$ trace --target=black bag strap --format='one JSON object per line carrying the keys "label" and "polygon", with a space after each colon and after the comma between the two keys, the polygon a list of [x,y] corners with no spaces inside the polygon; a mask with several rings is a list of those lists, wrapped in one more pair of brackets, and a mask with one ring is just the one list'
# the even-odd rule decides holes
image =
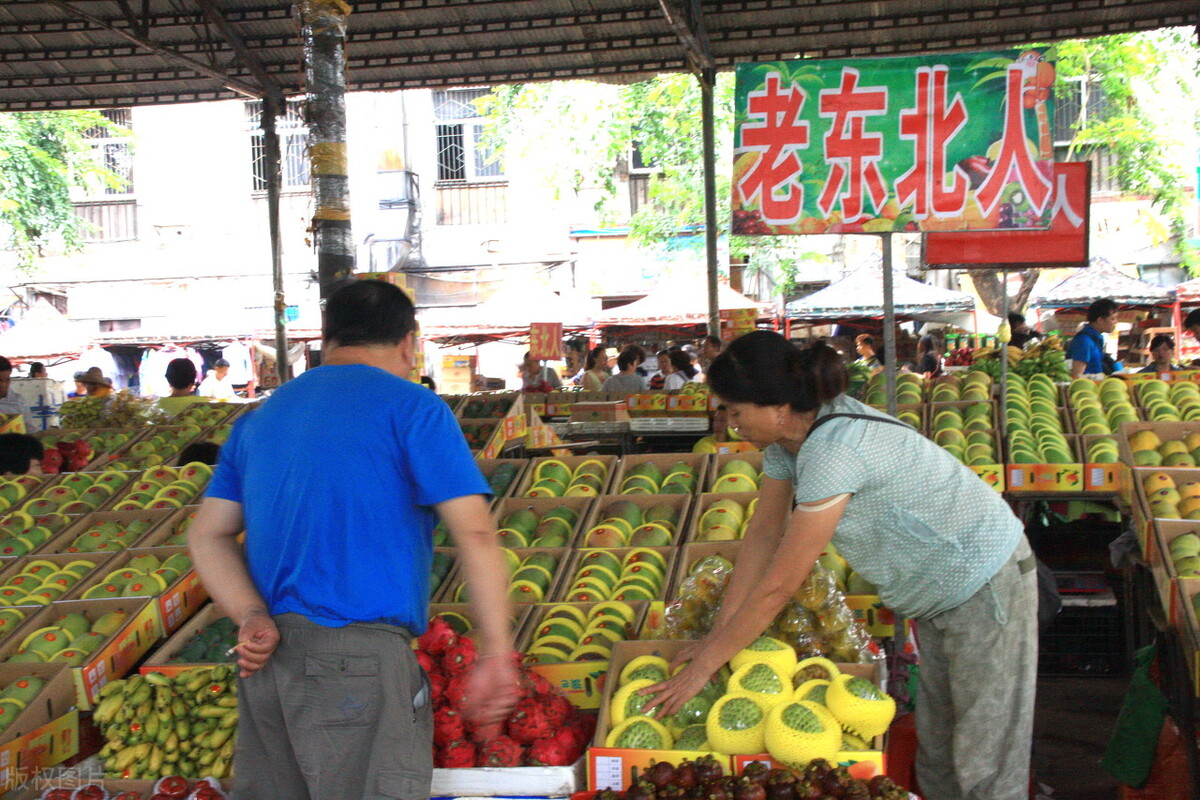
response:
{"label": "black bag strap", "polygon": [[828,421],[838,418],[849,418],[858,419],[896,425],[909,430],[915,430],[908,424],[895,419],[863,414],[851,413],[832,413],[816,419],[806,435],[806,439],[811,437],[812,433]]}

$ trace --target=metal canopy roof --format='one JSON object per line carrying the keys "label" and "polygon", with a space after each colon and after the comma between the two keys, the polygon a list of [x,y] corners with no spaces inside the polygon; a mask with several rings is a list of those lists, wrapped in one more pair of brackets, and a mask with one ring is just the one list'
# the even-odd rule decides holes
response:
{"label": "metal canopy roof", "polygon": [[[630,81],[696,66],[727,68],[739,61],[894,55],[940,50],[1004,48],[1029,43],[1196,24],[1196,0],[673,0],[363,0],[352,3],[347,35],[348,89],[365,90],[479,85],[578,78]],[[287,95],[304,91],[301,45],[292,0],[5,0],[0,6],[0,110],[125,106],[221,99],[262,91],[272,81]]]}

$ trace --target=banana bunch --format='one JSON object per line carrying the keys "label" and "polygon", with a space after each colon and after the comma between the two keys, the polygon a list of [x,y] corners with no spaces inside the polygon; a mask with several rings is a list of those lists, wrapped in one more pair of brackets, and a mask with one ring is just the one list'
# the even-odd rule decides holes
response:
{"label": "banana bunch", "polygon": [[[1070,372],[1065,359],[1061,336],[1047,336],[1046,338],[1023,349],[1007,346],[1009,367],[1015,374],[1028,378],[1035,374],[1044,374],[1056,382],[1070,380]],[[984,371],[994,379],[998,379],[1000,375],[1000,352],[997,347],[977,348],[973,353],[972,370]]]}
{"label": "banana bunch", "polygon": [[195,778],[210,776],[219,779],[229,776],[233,757],[237,717],[236,671],[232,664],[190,669],[171,679],[157,672],[107,683],[101,690],[93,718],[107,741],[98,754],[105,763],[105,777],[127,779],[154,779],[171,775]]}

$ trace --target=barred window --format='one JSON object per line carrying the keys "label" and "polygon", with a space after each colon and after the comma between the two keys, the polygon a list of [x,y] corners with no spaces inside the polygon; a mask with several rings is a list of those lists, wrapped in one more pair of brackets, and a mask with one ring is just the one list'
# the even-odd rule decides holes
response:
{"label": "barred window", "polygon": [[[290,99],[286,101],[285,112],[276,118],[276,129],[280,145],[282,183],[281,188],[285,191],[306,191],[310,189],[311,169],[308,151],[308,130],[303,115],[302,100]],[[265,142],[262,130],[262,100],[252,100],[245,103],[246,117],[246,128],[250,138],[252,173],[252,191],[263,192],[267,190],[267,166]]]}
{"label": "barred window", "polygon": [[482,142],[483,124],[478,121],[480,116],[473,102],[490,94],[490,89],[458,89],[454,90],[437,90],[433,94],[437,159],[437,180],[441,182],[462,182],[504,179],[503,163],[498,159],[494,159]]}
{"label": "barred window", "polygon": [[134,189],[132,141],[128,135],[132,127],[131,109],[127,108],[104,109],[99,112],[109,123],[89,128],[84,135],[93,149],[94,156],[100,165],[117,177],[115,183],[98,180],[88,187],[87,196],[93,198],[133,195]]}

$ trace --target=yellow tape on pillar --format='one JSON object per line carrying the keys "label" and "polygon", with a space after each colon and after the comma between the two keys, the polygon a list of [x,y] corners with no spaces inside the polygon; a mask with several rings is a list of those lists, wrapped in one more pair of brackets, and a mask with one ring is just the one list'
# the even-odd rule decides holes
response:
{"label": "yellow tape on pillar", "polygon": [[301,5],[301,13],[306,16],[312,13],[316,13],[318,9],[326,8],[344,16],[350,14],[352,10],[350,5],[342,0],[304,0]]}
{"label": "yellow tape on pillar", "polygon": [[349,210],[327,207],[318,207],[315,211],[313,220],[349,221],[351,217]]}
{"label": "yellow tape on pillar", "polygon": [[345,142],[326,142],[313,144],[310,149],[310,156],[313,172],[319,175],[346,175],[348,168],[347,147]]}

